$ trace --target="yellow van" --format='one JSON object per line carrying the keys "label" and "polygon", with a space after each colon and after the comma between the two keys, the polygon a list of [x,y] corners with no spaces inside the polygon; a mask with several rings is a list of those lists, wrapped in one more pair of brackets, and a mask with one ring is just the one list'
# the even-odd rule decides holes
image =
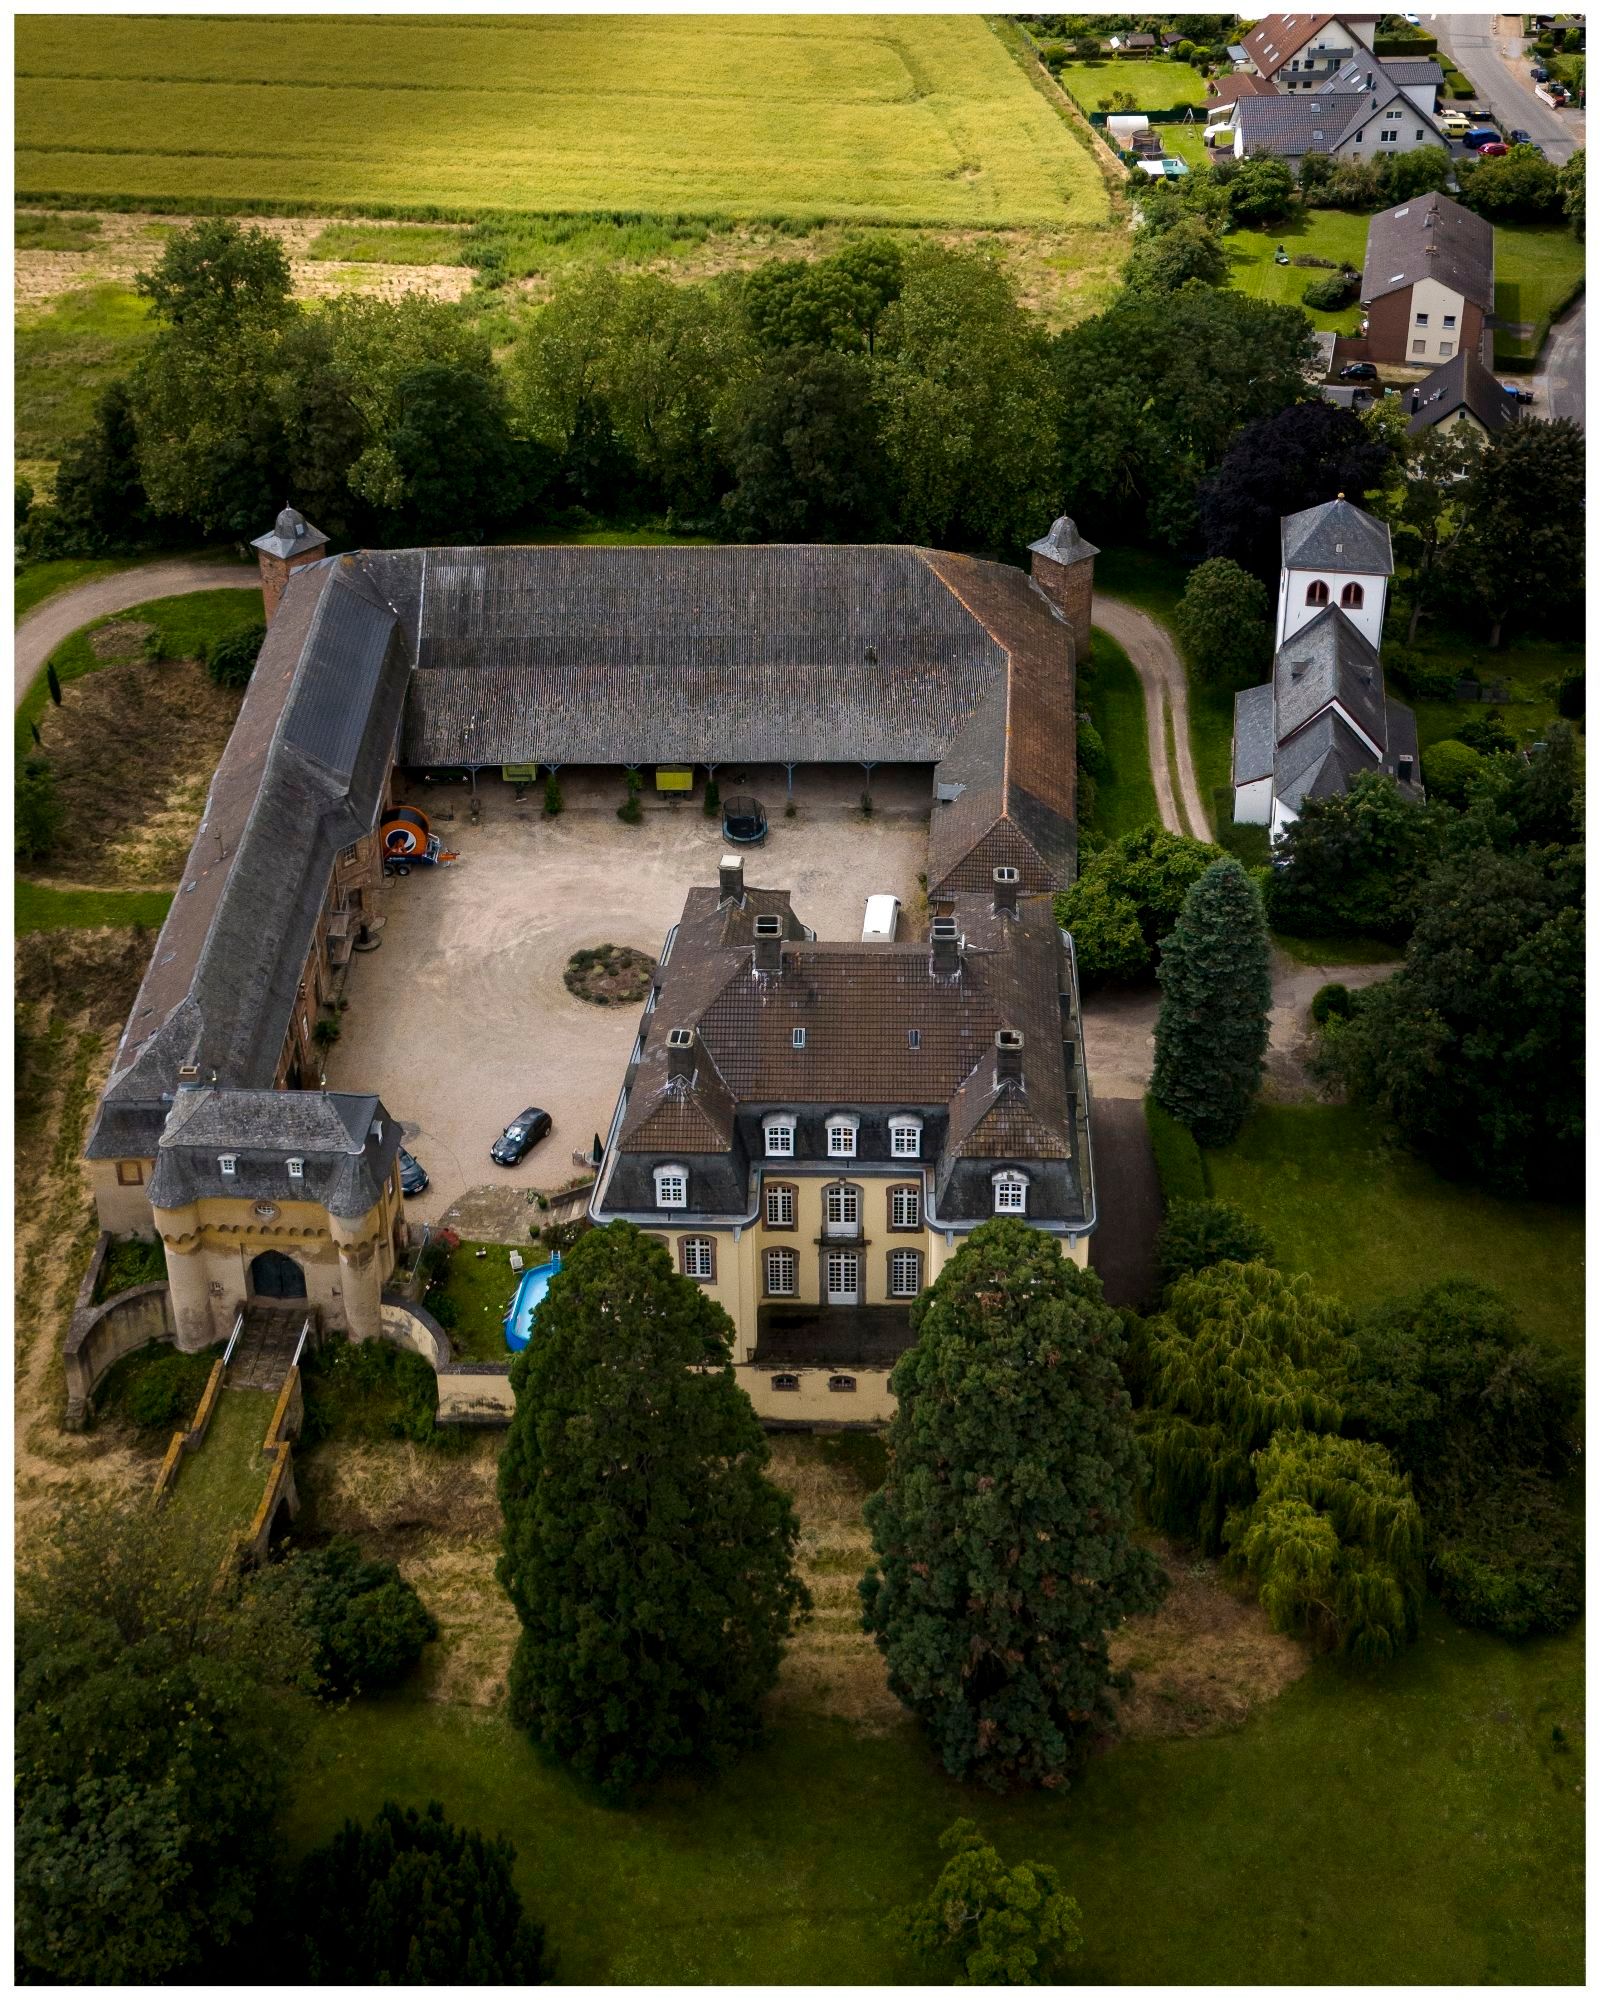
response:
{"label": "yellow van", "polygon": [[1464,113],[1456,110],[1448,110],[1439,114],[1436,120],[1440,130],[1447,136],[1453,139],[1462,139],[1471,128],[1471,122]]}

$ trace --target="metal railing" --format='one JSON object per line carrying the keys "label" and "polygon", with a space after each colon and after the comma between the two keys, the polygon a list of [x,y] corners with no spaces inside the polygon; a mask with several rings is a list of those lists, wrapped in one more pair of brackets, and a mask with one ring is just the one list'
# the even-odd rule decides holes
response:
{"label": "metal railing", "polygon": [[226,1345],[223,1360],[224,1370],[228,1366],[235,1348],[242,1333],[246,1316],[245,1309],[242,1305],[237,1312],[230,1337]]}

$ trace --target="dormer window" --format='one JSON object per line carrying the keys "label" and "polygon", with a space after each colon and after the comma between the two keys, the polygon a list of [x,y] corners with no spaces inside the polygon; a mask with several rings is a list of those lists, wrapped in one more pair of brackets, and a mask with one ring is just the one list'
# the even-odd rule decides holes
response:
{"label": "dormer window", "polygon": [[1364,588],[1359,582],[1350,582],[1343,587],[1340,600],[1341,606],[1346,609],[1360,609],[1364,603]]}
{"label": "dormer window", "polygon": [[827,1149],[829,1158],[855,1158],[857,1150],[857,1137],[859,1121],[853,1114],[834,1114],[827,1121]]}
{"label": "dormer window", "polygon": [[237,1167],[237,1156],[233,1154],[225,1154],[218,1157],[218,1164],[221,1174],[226,1177],[232,1177],[236,1175]]}
{"label": "dormer window", "polygon": [[919,1118],[908,1116],[898,1116],[890,1119],[889,1126],[891,1156],[895,1158],[918,1158],[920,1154],[922,1123]]}
{"label": "dormer window", "polygon": [[663,1208],[685,1208],[687,1204],[687,1172],[681,1165],[662,1165],[654,1169],[654,1177],[657,1206]]}
{"label": "dormer window", "polygon": [[795,1150],[796,1119],[793,1113],[770,1113],[763,1121],[766,1157],[787,1158],[793,1157]]}
{"label": "dormer window", "polygon": [[1323,606],[1329,602],[1329,587],[1325,581],[1317,579],[1307,586],[1305,602],[1311,606]]}
{"label": "dormer window", "polygon": [[297,1180],[304,1179],[304,1162],[302,1158],[292,1157],[287,1160],[287,1170],[289,1178]]}
{"label": "dormer window", "polygon": [[998,1214],[1026,1214],[1028,1184],[1026,1176],[1014,1170],[1005,1169],[995,1173],[992,1178],[994,1194],[994,1211]]}

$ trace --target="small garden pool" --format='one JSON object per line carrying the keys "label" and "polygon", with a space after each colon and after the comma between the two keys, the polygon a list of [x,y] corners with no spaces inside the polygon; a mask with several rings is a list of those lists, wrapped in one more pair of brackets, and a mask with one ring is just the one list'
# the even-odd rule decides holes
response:
{"label": "small garden pool", "polygon": [[521,1352],[527,1347],[536,1310],[548,1290],[551,1279],[561,1267],[561,1254],[555,1253],[550,1260],[528,1270],[523,1274],[504,1321],[506,1345],[513,1352]]}

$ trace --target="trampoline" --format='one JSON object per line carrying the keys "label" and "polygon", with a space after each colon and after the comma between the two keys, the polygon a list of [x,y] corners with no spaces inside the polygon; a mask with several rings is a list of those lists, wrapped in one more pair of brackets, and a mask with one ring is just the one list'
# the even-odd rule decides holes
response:
{"label": "trampoline", "polygon": [[725,800],[723,810],[723,836],[730,842],[749,844],[758,843],[764,839],[767,831],[767,818],[764,806],[758,799],[746,794]]}

